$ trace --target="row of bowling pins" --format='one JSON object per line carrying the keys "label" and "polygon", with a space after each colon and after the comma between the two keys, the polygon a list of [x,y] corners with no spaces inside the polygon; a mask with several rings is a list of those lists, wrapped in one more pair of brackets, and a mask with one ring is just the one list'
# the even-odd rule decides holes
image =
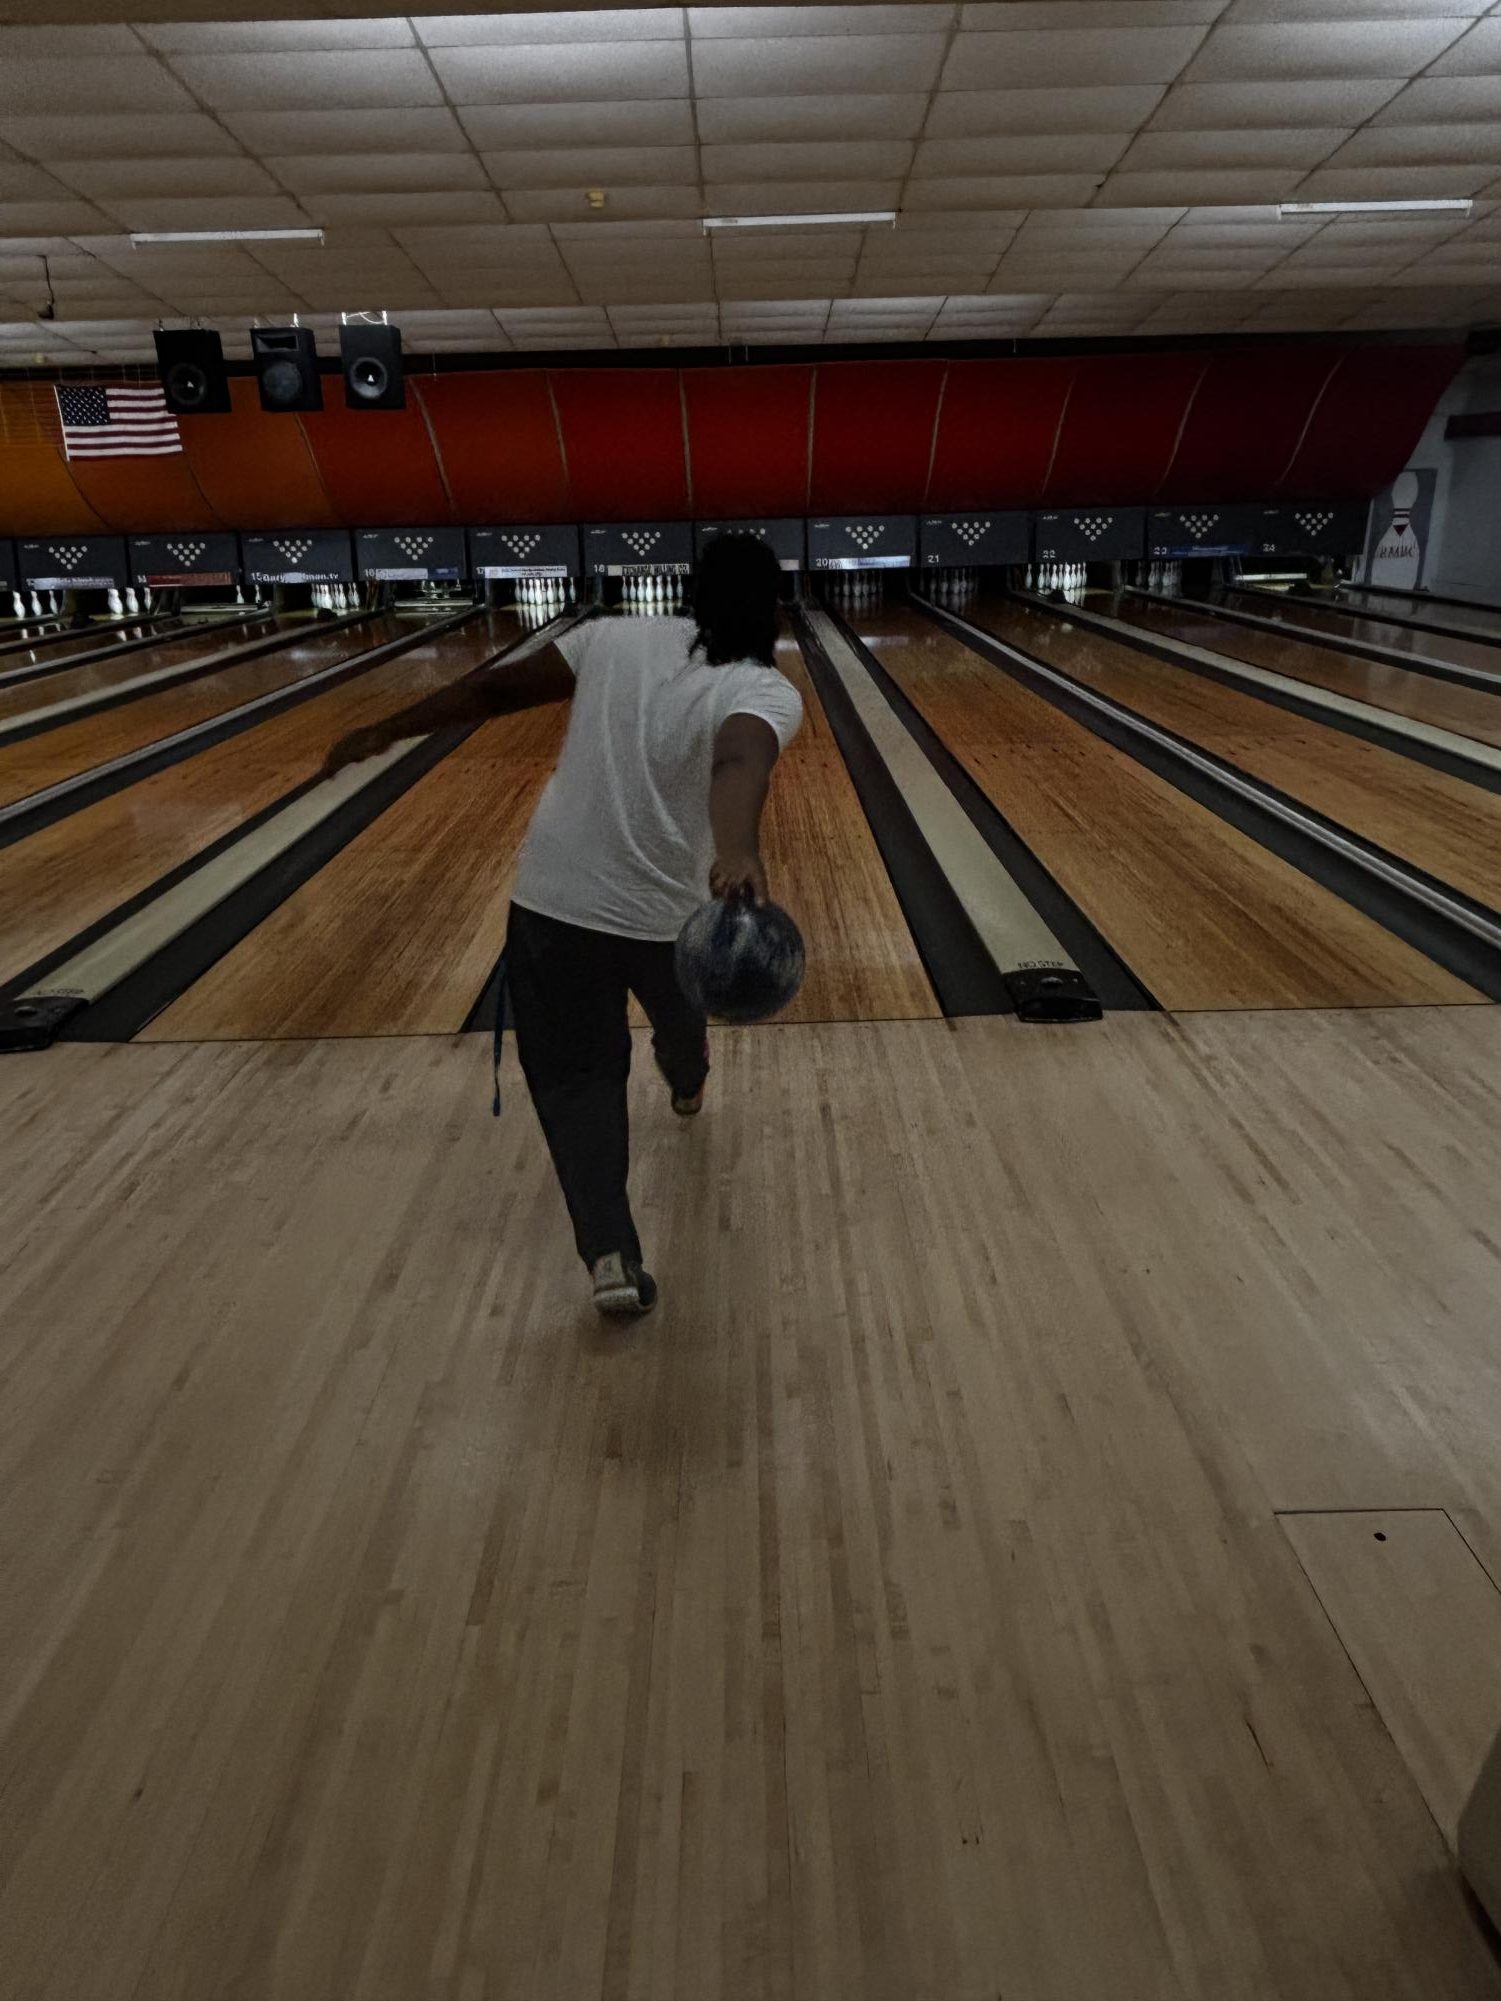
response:
{"label": "row of bowling pins", "polygon": [[684,593],[684,577],[676,573],[651,572],[640,574],[629,574],[623,579],[622,604],[628,609],[647,613],[676,610],[682,606]]}
{"label": "row of bowling pins", "polygon": [[836,571],[829,573],[826,588],[833,602],[842,608],[857,609],[877,605],[884,600],[884,574],[880,572],[857,572]]}
{"label": "row of bowling pins", "polygon": [[312,600],[315,608],[336,611],[343,611],[359,609],[361,601],[357,588],[353,583],[315,583],[312,588]]}
{"label": "row of bowling pins", "polygon": [[1087,565],[1083,563],[1043,563],[1034,569],[1030,565],[1026,574],[1026,587],[1028,591],[1037,591],[1047,595],[1060,594],[1070,602],[1078,602],[1082,600],[1087,584]]}
{"label": "row of bowling pins", "polygon": [[1153,561],[1138,578],[1138,586],[1154,594],[1177,596],[1181,590],[1182,567],[1180,562]]}
{"label": "row of bowling pins", "polygon": [[13,616],[19,620],[30,618],[36,620],[59,616],[62,610],[61,598],[56,591],[48,593],[46,604],[38,592],[34,589],[29,592],[29,611],[25,598],[19,590],[13,589],[11,594]]}
{"label": "row of bowling pins", "polygon": [[938,602],[948,606],[966,602],[977,594],[980,586],[979,569],[963,567],[940,569],[926,573],[924,581],[928,595]]}
{"label": "row of bowling pins", "polygon": [[516,581],[515,594],[517,604],[537,607],[552,613],[576,602],[576,590],[573,578],[521,578]]}

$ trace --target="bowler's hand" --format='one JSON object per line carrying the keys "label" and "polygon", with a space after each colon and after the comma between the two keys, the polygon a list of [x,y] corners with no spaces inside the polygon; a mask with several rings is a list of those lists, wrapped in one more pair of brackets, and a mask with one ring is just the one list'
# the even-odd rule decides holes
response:
{"label": "bowler's hand", "polygon": [[366,760],[387,749],[392,740],[381,725],[372,725],[352,731],[334,743],[327,753],[319,774],[321,779],[328,779],[350,764]]}
{"label": "bowler's hand", "polygon": [[711,893],[716,897],[728,900],[747,898],[757,904],[767,902],[769,894],[767,876],[759,854],[749,853],[743,855],[718,857],[711,868],[710,879]]}

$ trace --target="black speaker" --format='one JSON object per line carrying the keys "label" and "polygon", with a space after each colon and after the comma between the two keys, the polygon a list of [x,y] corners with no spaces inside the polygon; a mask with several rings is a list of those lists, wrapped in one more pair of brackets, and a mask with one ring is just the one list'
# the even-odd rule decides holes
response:
{"label": "black speaker", "polygon": [[279,412],[318,410],[324,406],[313,331],[302,327],[251,328],[252,351],[258,377],[261,404],[265,410]]}
{"label": "black speaker", "polygon": [[347,407],[358,409],[396,409],[405,407],[401,336],[399,328],[384,324],[351,323],[340,326],[340,345]]}
{"label": "black speaker", "polygon": [[160,377],[168,410],[181,414],[228,413],[232,406],[220,334],[204,329],[171,330],[157,330],[154,336]]}

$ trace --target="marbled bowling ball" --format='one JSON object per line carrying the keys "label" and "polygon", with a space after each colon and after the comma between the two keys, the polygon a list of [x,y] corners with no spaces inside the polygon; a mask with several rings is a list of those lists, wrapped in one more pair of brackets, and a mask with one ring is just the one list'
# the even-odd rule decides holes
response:
{"label": "marbled bowling ball", "polygon": [[675,944],[675,965],[678,982],[686,997],[706,1014],[725,1023],[740,1024],[763,1021],[784,1009],[799,991],[805,971],[805,947],[794,918],[774,903],[715,899],[703,905],[686,921]]}

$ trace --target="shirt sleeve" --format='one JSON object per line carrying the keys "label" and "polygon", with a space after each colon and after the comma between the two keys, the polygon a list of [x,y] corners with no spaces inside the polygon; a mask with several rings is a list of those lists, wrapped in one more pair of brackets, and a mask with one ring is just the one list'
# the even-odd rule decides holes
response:
{"label": "shirt sleeve", "polygon": [[581,621],[567,630],[553,642],[576,677],[591,660],[603,622],[597,618],[589,618]]}
{"label": "shirt sleeve", "polygon": [[746,669],[737,675],[736,684],[728,693],[721,715],[721,721],[734,714],[749,714],[767,723],[777,736],[779,748],[784,751],[796,736],[803,719],[803,703],[797,689],[781,674],[769,669]]}

